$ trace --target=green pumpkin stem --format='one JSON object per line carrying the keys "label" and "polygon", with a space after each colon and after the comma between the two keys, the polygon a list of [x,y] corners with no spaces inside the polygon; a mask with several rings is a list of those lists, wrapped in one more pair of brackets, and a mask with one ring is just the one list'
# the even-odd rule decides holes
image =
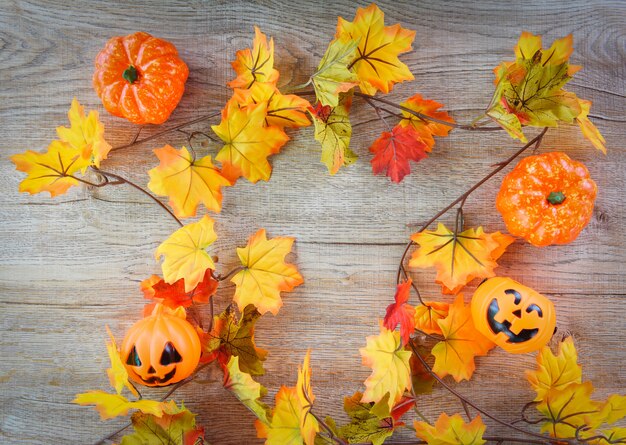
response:
{"label": "green pumpkin stem", "polygon": [[552,192],[548,195],[547,199],[550,204],[557,205],[563,203],[566,198],[566,196],[560,191],[556,192]]}
{"label": "green pumpkin stem", "polygon": [[136,68],[131,65],[123,72],[122,77],[131,84],[133,84],[138,78],[138,74]]}

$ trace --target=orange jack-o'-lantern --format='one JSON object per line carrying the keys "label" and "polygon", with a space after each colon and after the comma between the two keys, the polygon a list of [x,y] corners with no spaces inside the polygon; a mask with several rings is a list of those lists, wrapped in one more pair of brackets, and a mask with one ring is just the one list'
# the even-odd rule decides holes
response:
{"label": "orange jack-o'-lantern", "polygon": [[199,362],[201,351],[199,336],[194,328],[185,318],[185,310],[181,307],[174,311],[169,310],[158,303],[152,314],[134,324],[128,331],[122,343],[121,350],[121,355],[131,379],[146,386],[164,386],[178,382],[189,376],[195,369]]}
{"label": "orange jack-o'-lantern", "polygon": [[471,304],[472,317],[476,328],[484,335],[506,351],[513,353],[524,353],[537,350],[546,345],[553,335],[556,324],[556,314],[552,302],[537,292],[509,278],[499,277],[494,277],[483,282],[476,290],[473,296]]}

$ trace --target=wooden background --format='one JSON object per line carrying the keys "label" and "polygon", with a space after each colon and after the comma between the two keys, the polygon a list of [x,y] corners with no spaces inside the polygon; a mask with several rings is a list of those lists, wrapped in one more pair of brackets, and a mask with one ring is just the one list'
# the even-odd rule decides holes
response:
{"label": "wooden background", "polygon": [[[177,227],[161,209],[130,188],[74,189],[58,199],[17,193],[18,182],[23,178],[7,157],[27,149],[45,149],[58,125],[64,125],[72,97],[101,112],[108,140],[115,146],[129,142],[136,128],[106,113],[91,86],[94,57],[109,37],[143,30],[173,41],[191,70],[185,94],[168,127],[220,109],[231,94],[224,84],[234,77],[229,64],[236,50],[249,46],[255,24],[274,37],[281,86],[303,83],[315,68],[335,30],[337,15],[353,20],[356,5],[346,0],[324,3],[297,1],[219,2],[207,3],[196,0],[91,2],[3,0],[0,5],[0,344],[0,442],[8,444],[89,444],[124,423],[120,419],[101,423],[96,411],[69,403],[77,392],[108,387],[106,375],[105,324],[121,339],[126,329],[139,318],[144,302],[137,283],[160,269],[152,257],[155,247]],[[418,165],[399,186],[371,174],[369,146],[383,128],[362,101],[355,101],[353,148],[362,159],[335,176],[328,176],[311,128],[289,133],[293,139],[273,161],[272,181],[253,185],[243,180],[225,192],[223,213],[216,215],[220,264],[224,271],[235,265],[234,247],[244,245],[249,235],[264,226],[271,236],[289,235],[297,237],[294,259],[305,278],[305,284],[284,297],[285,305],[277,317],[264,316],[257,330],[257,344],[270,351],[262,383],[269,388],[269,402],[281,384],[295,385],[297,365],[311,347],[317,413],[345,419],[341,413],[342,398],[360,388],[369,371],[361,365],[359,352],[393,297],[396,265],[411,231],[458,195],[520,145],[502,133],[453,132],[449,138],[438,140],[432,156]],[[491,68],[511,56],[521,30],[542,34],[546,43],[572,32],[575,38],[572,62],[584,66],[567,87],[593,103],[592,118],[607,140],[608,156],[603,156],[583,139],[577,127],[550,130],[541,151],[562,150],[586,164],[600,188],[593,219],[575,243],[538,249],[518,240],[501,259],[498,274],[508,275],[551,297],[557,306],[559,332],[574,335],[586,379],[593,380],[599,397],[626,388],[625,255],[625,223],[626,3],[589,1],[469,2],[381,2],[388,24],[398,23],[417,32],[413,52],[402,57],[415,75],[415,82],[398,85],[390,97],[399,101],[417,92],[443,102],[458,121],[467,123],[487,106],[493,90]],[[533,397],[521,371],[534,365],[534,355],[511,356],[498,349],[479,361],[475,378],[456,387],[479,404],[509,420],[518,419],[521,406]],[[221,388],[219,373],[211,372],[175,395],[197,414],[209,441],[216,444],[257,443],[251,415]],[[145,186],[147,171],[158,163],[151,150],[166,143],[181,145],[185,136],[173,134],[114,155],[103,165]],[[467,222],[493,231],[505,229],[493,203],[500,177],[481,188],[467,203]],[[462,410],[441,388],[422,400],[419,407],[428,418]],[[429,298],[441,298],[430,270],[412,275]],[[226,285],[216,297],[217,308],[226,306],[234,289]],[[491,435],[506,432],[488,422]],[[208,130],[208,122],[194,128]]]}

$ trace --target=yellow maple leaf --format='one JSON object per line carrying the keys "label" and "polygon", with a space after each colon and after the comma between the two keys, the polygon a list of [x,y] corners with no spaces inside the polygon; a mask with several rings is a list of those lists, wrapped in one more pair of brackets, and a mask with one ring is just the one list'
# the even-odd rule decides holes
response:
{"label": "yellow maple leaf", "polygon": [[139,395],[135,388],[129,381],[127,369],[123,363],[113,335],[108,326],[106,326],[106,329],[111,341],[107,343],[107,350],[111,364],[111,368],[107,369],[107,373],[111,386],[115,389],[117,394],[120,394],[125,386],[134,395],[138,397]]}
{"label": "yellow maple leaf", "polygon": [[197,160],[184,146],[179,151],[168,145],[161,148],[153,150],[160,161],[160,165],[148,171],[150,178],[148,188],[156,194],[162,196],[169,196],[169,203],[177,217],[195,217],[198,204],[203,203],[208,210],[217,212],[221,211],[222,194],[221,187],[231,185],[230,181],[223,176],[217,167],[212,164],[210,155]]}
{"label": "yellow maple leaf", "polygon": [[285,262],[285,256],[290,252],[295,239],[290,237],[278,237],[268,240],[265,229],[261,229],[251,237],[246,247],[237,249],[237,253],[243,266],[243,270],[234,275],[231,280],[237,287],[233,298],[242,312],[248,304],[253,304],[262,315],[268,311],[276,315],[283,303],[280,295],[280,291],[290,291],[297,286],[303,283],[303,279],[295,266]]}
{"label": "yellow maple leaf", "polygon": [[273,68],[274,62],[274,42],[272,37],[267,42],[267,36],[261,32],[259,28],[255,26],[255,36],[253,40],[253,49],[247,48],[236,52],[236,60],[230,63],[238,76],[227,84],[232,88],[249,88],[256,82],[268,82],[276,84],[279,76],[279,72]]}
{"label": "yellow maple leaf", "polygon": [[412,353],[403,348],[400,332],[388,330],[381,322],[380,327],[380,334],[367,337],[366,347],[359,350],[363,365],[370,367],[373,371],[364,383],[366,387],[361,402],[378,402],[389,393],[388,405],[390,411],[401,398],[405,390],[411,390],[411,373],[409,361]]}
{"label": "yellow maple leaf", "polygon": [[579,99],[579,103],[581,111],[579,115],[576,117],[576,121],[579,126],[584,137],[592,143],[594,147],[606,154],[605,140],[595,125],[589,120],[588,115],[590,111],[591,101]]}
{"label": "yellow maple leaf", "polygon": [[223,385],[226,389],[232,392],[238,400],[252,412],[264,424],[269,425],[270,421],[268,417],[269,408],[262,402],[259,399],[265,395],[267,391],[262,385],[254,381],[249,374],[241,371],[239,365],[239,357],[232,355],[226,366]]}
{"label": "yellow maple leaf", "polygon": [[275,126],[280,128],[289,127],[301,127],[310,125],[306,112],[311,104],[305,99],[296,95],[283,95],[274,84],[270,83],[255,82],[253,86],[248,89],[235,89],[233,99],[242,107],[263,102],[267,103],[265,122],[266,126]]}
{"label": "yellow maple leaf", "polygon": [[[403,118],[400,122],[401,127],[412,126],[417,132],[422,140],[427,146],[426,152],[431,152],[435,142],[433,136],[447,136],[453,127],[444,124],[429,120],[422,119],[404,110],[402,112]],[[424,99],[420,94],[416,94],[400,104],[400,105],[416,112],[447,122],[454,123],[454,119],[445,111],[438,111],[443,105],[433,100]]]}
{"label": "yellow maple leaf", "polygon": [[108,144],[104,138],[104,126],[99,120],[99,113],[95,110],[91,110],[86,117],[84,108],[74,97],[68,115],[70,123],[70,128],[61,126],[56,129],[60,140],[68,144],[84,158],[97,167],[99,167],[102,160],[107,158],[107,156],[112,147]]}
{"label": "yellow maple leaf", "polygon": [[426,230],[412,235],[411,239],[421,247],[414,252],[408,266],[422,268],[435,267],[437,271],[436,281],[441,284],[445,292],[456,293],[469,282],[476,278],[486,278],[495,276],[494,269],[497,265],[496,260],[503,252],[505,247],[515,240],[511,237],[497,232],[489,234],[484,232],[482,227],[468,229],[461,233],[455,233],[440,222],[435,232]]}
{"label": "yellow maple leaf", "polygon": [[257,429],[257,434],[259,438],[266,438],[265,445],[301,445],[305,443],[300,428],[300,411],[301,409],[296,389],[282,386],[276,395],[275,408],[273,412],[270,424],[266,425],[258,420],[254,423]]}
{"label": "yellow maple leaf", "polygon": [[269,180],[271,173],[271,167],[267,159],[270,155],[278,153],[280,149],[289,139],[282,129],[272,126],[265,126],[265,118],[267,114],[267,103],[263,102],[256,105],[249,105],[241,109],[235,100],[230,100],[222,112],[222,120],[220,124],[212,126],[213,132],[226,143],[214,159],[222,163],[222,174],[230,180],[234,181],[241,176],[254,183],[260,180]]}
{"label": "yellow maple leaf", "polygon": [[126,415],[131,410],[138,410],[144,413],[156,416],[161,417],[166,406],[163,402],[152,400],[143,399],[135,401],[131,401],[119,394],[112,394],[101,391],[90,391],[85,393],[77,394],[75,398],[72,402],[82,406],[89,405],[95,405],[96,410],[100,413],[101,419],[104,420]]}
{"label": "yellow maple leaf", "polygon": [[185,292],[189,292],[201,282],[207,269],[215,269],[215,264],[205,249],[217,240],[217,236],[213,228],[214,220],[206,214],[200,221],[186,225],[176,231],[156,248],[155,257],[158,261],[161,256],[166,257],[161,266],[165,282],[172,284],[180,279],[184,279]]}
{"label": "yellow maple leaf", "polygon": [[69,188],[79,184],[79,180],[73,175],[91,165],[89,161],[67,143],[55,140],[49,146],[45,153],[40,153],[30,150],[10,157],[18,171],[27,173],[27,177],[20,182],[19,191],[33,194],[47,191],[53,197],[66,193]]}
{"label": "yellow maple leaf", "polygon": [[433,348],[431,352],[435,359],[433,370],[438,376],[442,378],[449,374],[458,382],[464,379],[469,380],[475,369],[474,357],[484,355],[496,345],[476,330],[473,323],[470,306],[464,304],[463,295],[458,294],[453,304],[449,306],[448,314],[446,318],[438,320],[444,340],[437,343]]}
{"label": "yellow maple leaf", "polygon": [[310,380],[311,376],[310,359],[310,350],[308,350],[303,363],[298,369],[298,377],[296,387],[299,403],[300,401],[300,429],[306,445],[314,445],[315,437],[319,429],[319,423],[310,413],[315,397],[312,391]]}
{"label": "yellow maple leaf", "polygon": [[446,413],[442,413],[436,422],[434,426],[422,421],[415,421],[414,425],[417,437],[426,441],[428,445],[481,445],[487,443],[482,437],[486,428],[479,414],[470,423],[466,423],[458,413],[450,417]]}
{"label": "yellow maple leaf", "polygon": [[558,354],[555,356],[548,346],[543,347],[536,356],[537,365],[537,369],[533,371],[526,371],[526,377],[529,382],[537,394],[535,401],[542,401],[546,395],[548,391],[554,388],[558,389],[562,389],[572,383],[581,383],[582,379],[582,370],[581,366],[577,364],[577,352],[571,337],[568,337],[559,344]]}
{"label": "yellow maple leaf", "polygon": [[414,78],[407,66],[398,59],[399,55],[412,49],[415,32],[403,28],[398,24],[391,26],[384,26],[384,13],[373,3],[366,8],[358,8],[353,22],[349,22],[341,17],[338,18],[336,38],[348,37],[354,41],[358,41],[357,53],[348,68],[355,71],[360,81],[359,87],[364,94],[374,95],[378,89],[386,94],[391,91],[395,83],[410,80]]}
{"label": "yellow maple leaf", "polygon": [[415,307],[414,320],[415,318],[415,329],[419,330],[427,334],[442,334],[438,321],[447,317],[450,304],[441,302],[425,302],[425,304]]}
{"label": "yellow maple leaf", "polygon": [[331,41],[315,72],[310,78],[315,90],[317,100],[324,106],[336,107],[339,102],[339,93],[346,92],[359,84],[358,76],[353,72],[348,69],[348,67],[354,58],[358,42],[353,40],[347,35],[343,35]]}

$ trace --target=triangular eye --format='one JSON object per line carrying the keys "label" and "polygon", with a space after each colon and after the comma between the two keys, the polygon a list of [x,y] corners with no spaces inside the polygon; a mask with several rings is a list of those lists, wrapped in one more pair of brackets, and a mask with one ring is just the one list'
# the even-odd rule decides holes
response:
{"label": "triangular eye", "polygon": [[171,342],[167,342],[165,346],[160,360],[160,364],[164,366],[168,365],[172,363],[178,363],[182,361],[182,358],[174,346]]}
{"label": "triangular eye", "polygon": [[126,364],[133,366],[140,367],[142,364],[140,359],[137,353],[136,348],[134,345],[126,361]]}

